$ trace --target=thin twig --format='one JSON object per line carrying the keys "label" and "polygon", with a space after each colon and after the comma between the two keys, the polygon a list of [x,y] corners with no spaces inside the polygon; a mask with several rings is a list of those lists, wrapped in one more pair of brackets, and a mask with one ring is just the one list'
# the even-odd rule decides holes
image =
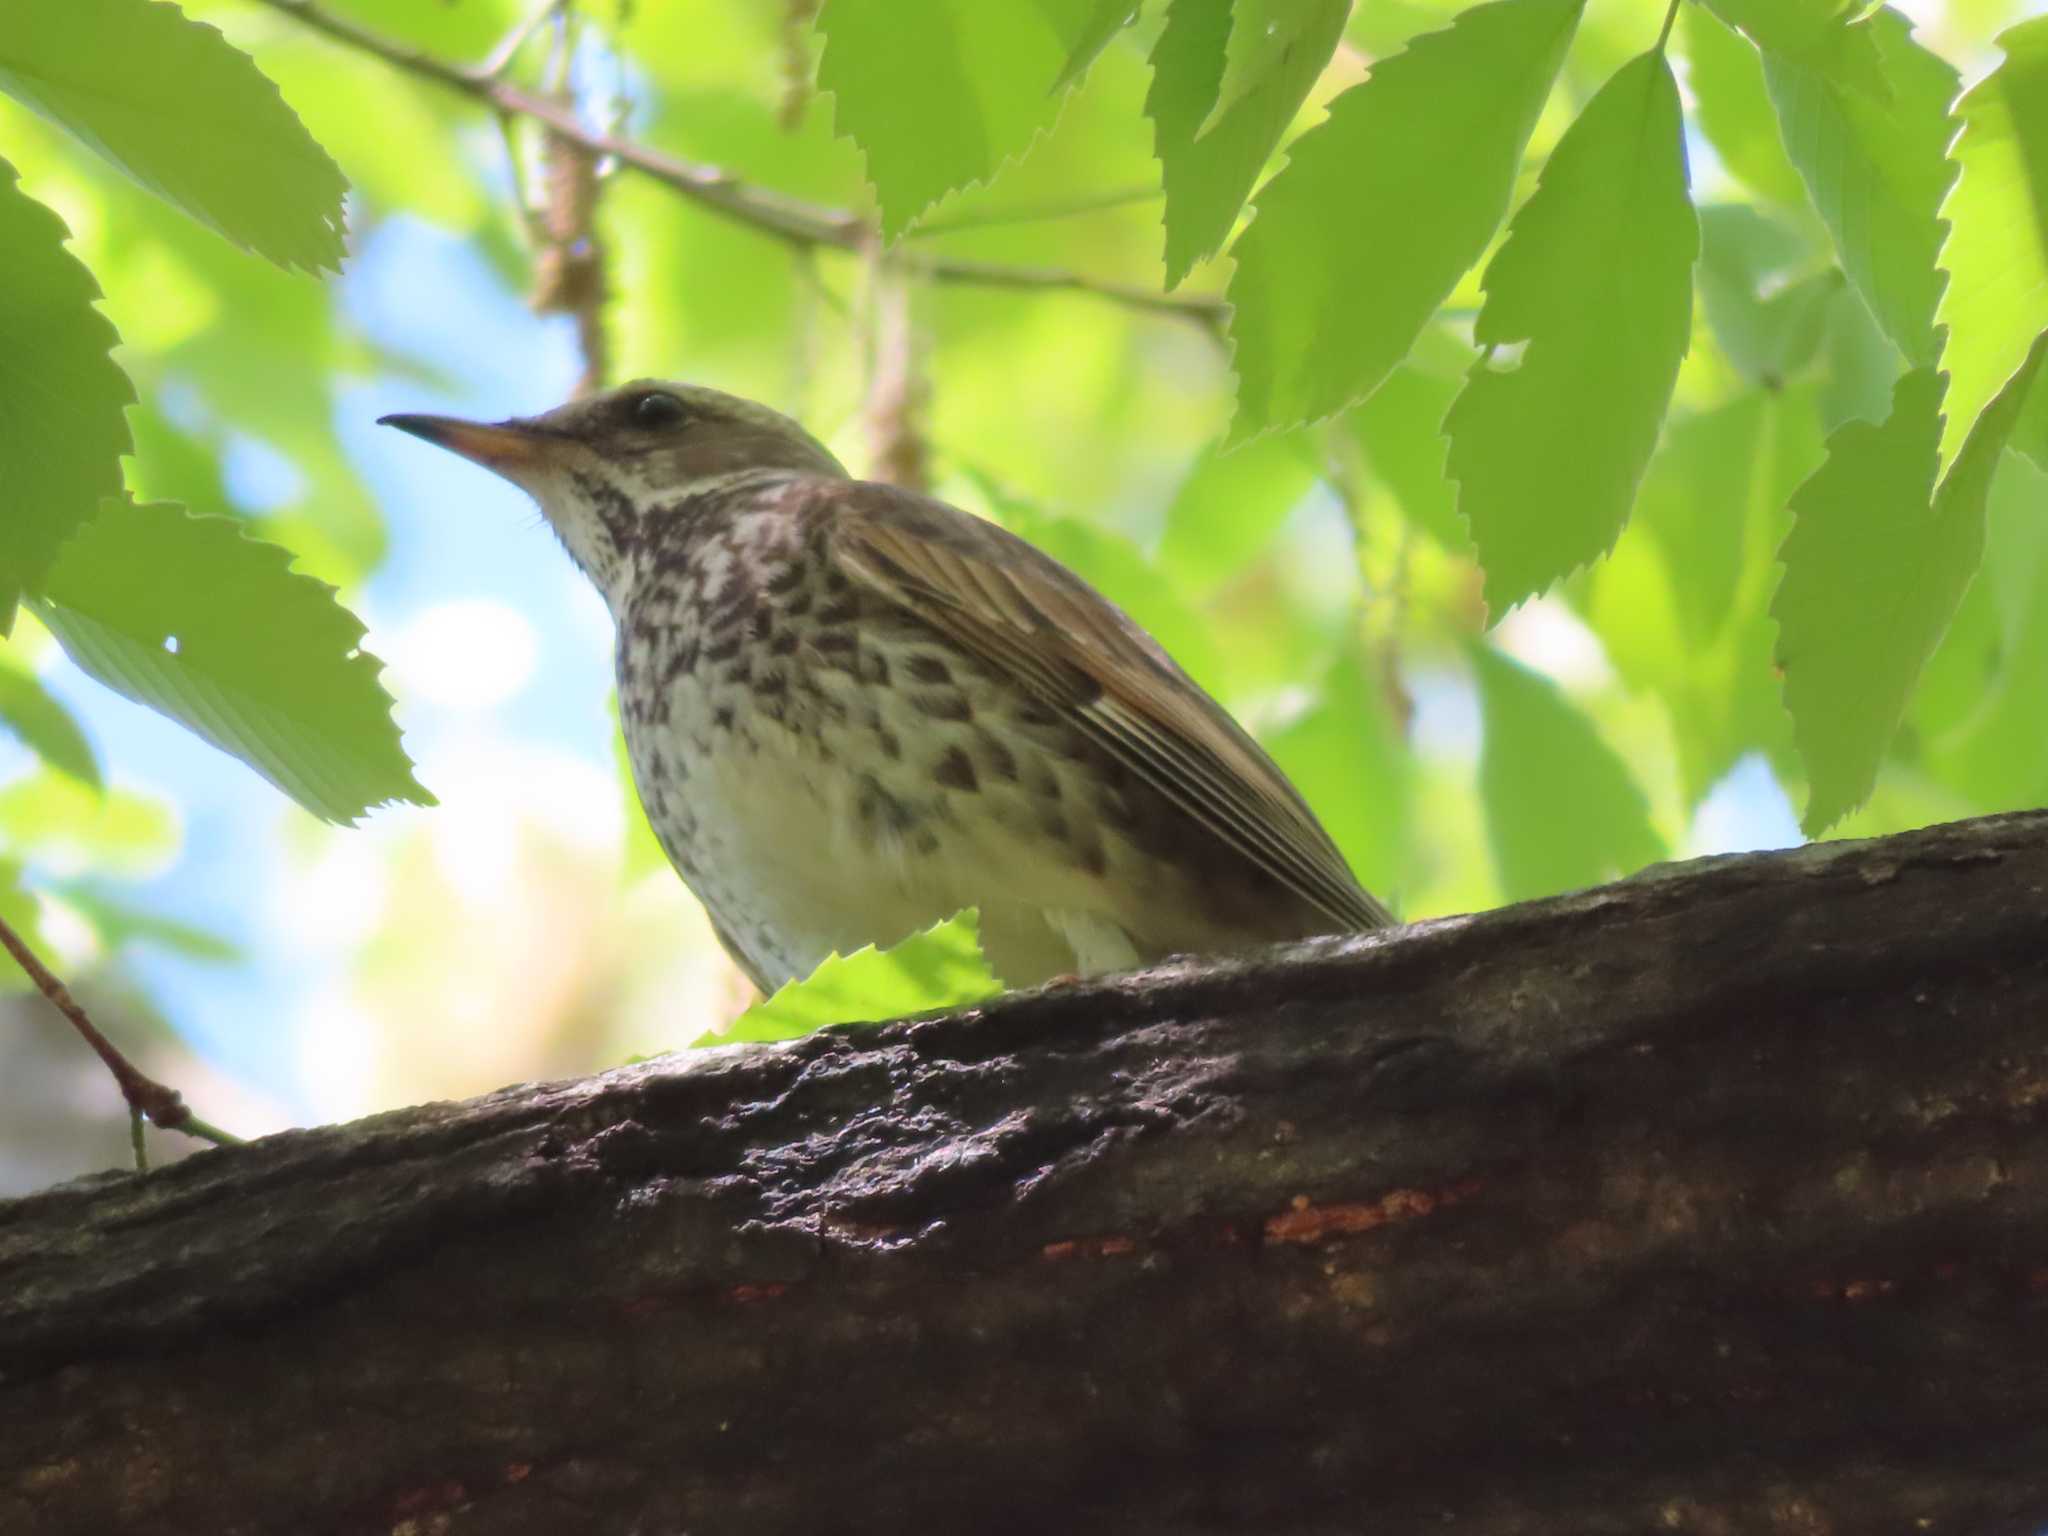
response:
{"label": "thin twig", "polygon": [[96,1026],[63,982],[46,966],[10,924],[0,918],[0,942],[40,990],[101,1059],[117,1083],[135,1122],[131,1129],[138,1171],[146,1170],[147,1162],[139,1122],[144,1117],[161,1129],[178,1131],[219,1145],[236,1144],[240,1139],[194,1116],[179,1092],[143,1074]]}
{"label": "thin twig", "polygon": [[540,27],[562,10],[568,0],[542,0],[522,20],[515,24],[478,68],[477,73],[489,80],[503,76],[525,44]]}
{"label": "thin twig", "polygon": [[[592,131],[579,121],[573,109],[479,70],[457,66],[324,11],[311,0],[258,0],[336,41],[504,113],[537,121],[569,142],[667,186],[704,207],[799,248],[827,247],[858,254],[873,236],[868,222],[851,212],[815,204],[747,184],[722,169],[682,160],[613,133]],[[903,270],[937,280],[1031,291],[1064,290],[1092,296],[1142,311],[1188,319],[1213,331],[1228,311],[1222,300],[1210,296],[1169,294],[1056,269],[1012,267],[963,259],[904,253]]]}
{"label": "thin twig", "polygon": [[913,304],[912,283],[878,248],[871,255],[865,310],[867,387],[863,415],[869,441],[868,477],[919,492],[929,489],[929,448],[923,433],[923,419],[929,393]]}

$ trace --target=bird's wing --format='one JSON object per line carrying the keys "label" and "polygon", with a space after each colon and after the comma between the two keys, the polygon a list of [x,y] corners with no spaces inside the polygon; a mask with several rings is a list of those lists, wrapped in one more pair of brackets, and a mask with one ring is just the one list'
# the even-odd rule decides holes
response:
{"label": "bird's wing", "polygon": [[996,525],[925,497],[876,483],[837,483],[827,525],[839,568],[1043,700],[1202,826],[1348,930],[1388,925],[1394,919],[1354,878],[1339,851],[1294,788],[1258,745],[1135,623],[1073,573]]}

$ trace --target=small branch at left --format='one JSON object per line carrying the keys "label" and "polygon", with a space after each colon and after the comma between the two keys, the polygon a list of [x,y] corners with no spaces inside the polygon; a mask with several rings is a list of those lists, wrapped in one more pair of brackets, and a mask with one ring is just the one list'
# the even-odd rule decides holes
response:
{"label": "small branch at left", "polygon": [[39,989],[102,1060],[119,1087],[131,1113],[131,1138],[138,1172],[147,1170],[147,1160],[141,1127],[143,1119],[162,1129],[180,1132],[219,1145],[237,1144],[241,1139],[195,1116],[178,1091],[144,1074],[99,1029],[62,980],[48,968],[13,927],[0,918],[0,942]]}

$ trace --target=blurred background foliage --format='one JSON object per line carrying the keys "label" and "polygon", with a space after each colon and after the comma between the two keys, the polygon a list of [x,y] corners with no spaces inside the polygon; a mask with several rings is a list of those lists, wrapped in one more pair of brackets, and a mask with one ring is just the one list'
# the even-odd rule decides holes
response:
{"label": "blurred background foliage", "polygon": [[[1845,422],[1884,420],[1908,358],[1867,306],[1827,207],[1787,156],[1755,47],[1689,2],[1671,44],[1702,239],[1689,349],[1631,520],[1609,555],[1493,615],[1437,431],[1473,363],[1482,260],[1366,403],[1226,449],[1236,393],[1220,307],[1234,263],[1211,256],[1166,298],[1160,165],[1145,108],[1166,7],[1147,4],[1063,99],[968,56],[948,72],[906,40],[900,80],[869,91],[904,17],[951,1],[829,0],[824,24],[882,38],[880,55],[820,33],[815,0],[582,0],[539,19],[524,0],[196,0],[184,8],[248,52],[348,178],[346,261],[317,280],[239,249],[107,166],[48,119],[0,99],[0,149],[99,283],[135,393],[128,492],[234,518],[290,550],[364,622],[419,781],[440,805],[389,805],[354,828],[326,825],[228,756],[91,683],[27,612],[0,652],[0,902],[116,1034],[220,1123],[246,1133],[592,1068],[684,1043],[736,1013],[749,996],[661,857],[620,770],[605,613],[517,492],[370,423],[388,409],[507,416],[557,404],[588,373],[682,377],[762,399],[804,419],[856,469],[907,475],[1033,539],[1123,603],[1259,735],[1319,810],[1364,880],[1409,919],[1468,910],[1611,878],[1661,858],[1797,842],[1809,783],[1777,671],[1773,612],[1793,497]],[[2007,452],[1989,489],[1985,560],[1884,751],[1873,794],[1831,828],[1855,836],[2048,800],[2048,488],[2030,458]],[[0,1193],[124,1159],[126,1125],[99,1067],[12,975],[0,1018]],[[515,42],[500,80],[648,149],[730,174],[704,198],[600,162],[596,192],[549,193],[573,168],[538,131],[416,65],[474,66]],[[1581,106],[1658,35],[1663,0],[1590,0],[1513,189],[1519,207]],[[1462,10],[1457,0],[1356,0],[1261,175],[1374,65]],[[1905,0],[1918,43],[1971,85],[1998,61],[1993,36],[2040,6],[2028,0]],[[716,206],[731,185],[872,218],[890,155],[881,215],[896,243],[783,239]],[[1030,118],[1017,146],[949,142],[931,92],[992,91],[975,111]],[[987,182],[936,197],[979,154],[997,166]],[[1402,217],[1375,211],[1370,241],[1403,241]]]}

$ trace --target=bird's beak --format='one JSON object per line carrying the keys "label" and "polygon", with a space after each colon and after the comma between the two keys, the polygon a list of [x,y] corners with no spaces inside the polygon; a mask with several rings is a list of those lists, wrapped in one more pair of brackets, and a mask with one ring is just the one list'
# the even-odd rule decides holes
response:
{"label": "bird's beak", "polygon": [[430,414],[392,414],[379,418],[379,424],[395,427],[456,453],[502,475],[515,476],[522,470],[540,466],[551,434],[535,428],[532,424],[515,419],[492,424]]}

